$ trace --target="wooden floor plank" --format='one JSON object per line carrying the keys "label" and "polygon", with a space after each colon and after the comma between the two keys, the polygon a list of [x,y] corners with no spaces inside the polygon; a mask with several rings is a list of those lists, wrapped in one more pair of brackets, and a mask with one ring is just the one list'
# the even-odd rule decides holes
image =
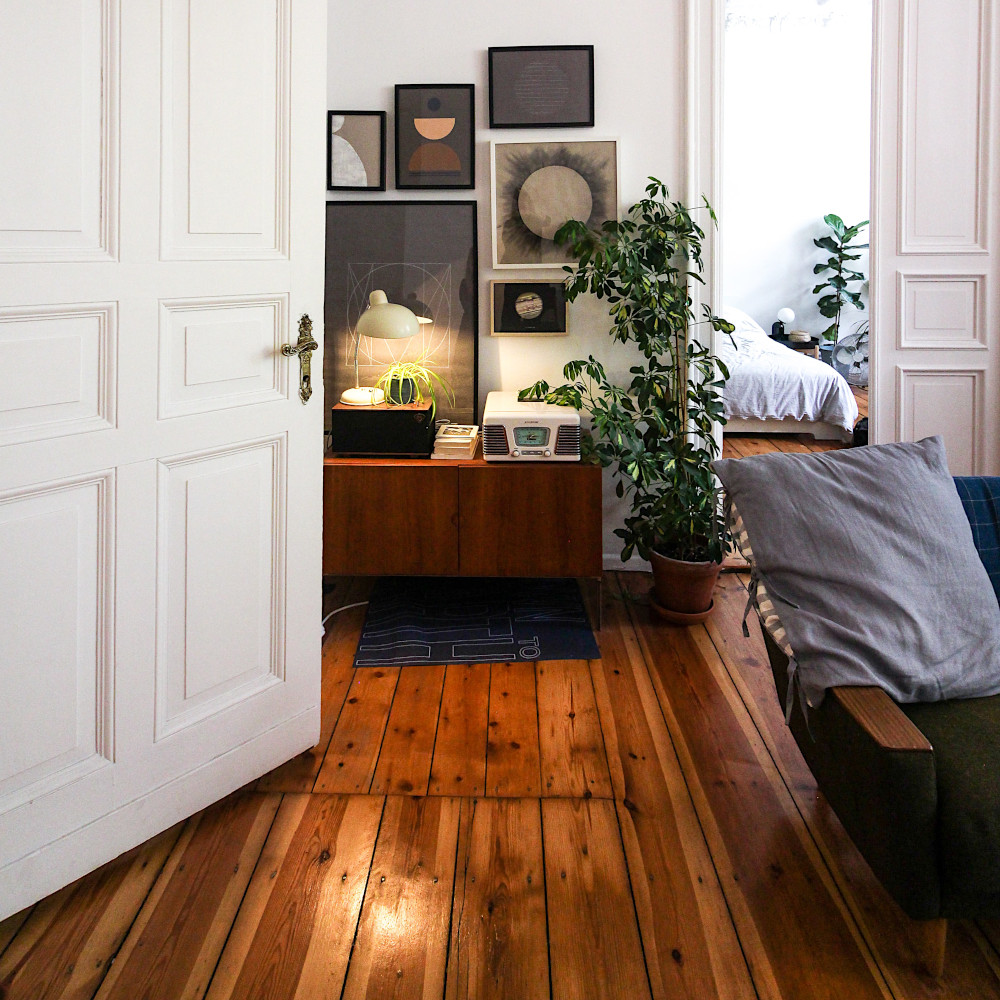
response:
{"label": "wooden floor plank", "polygon": [[430,666],[404,666],[401,671],[371,788],[372,794],[427,794],[445,672],[444,665]]}
{"label": "wooden floor plank", "polygon": [[310,1000],[340,996],[347,970],[353,938],[367,882],[384,799],[376,796],[313,795],[284,797],[208,993],[207,1000]]}
{"label": "wooden floor plank", "polygon": [[635,1000],[651,996],[613,801],[604,800],[547,799],[542,799],[542,821],[553,1000],[591,1000],[595,997]]}
{"label": "wooden floor plank", "polygon": [[181,835],[183,824],[179,824],[37,904],[0,959],[0,996],[7,1000],[89,1000],[94,995],[169,854]]}
{"label": "wooden floor plank", "polygon": [[430,778],[430,794],[476,796],[484,794],[486,771],[486,739],[489,703],[490,668],[484,664],[468,665],[453,664],[447,665]]}
{"label": "wooden floor plank", "polygon": [[0,956],[2,956],[7,947],[29,918],[32,912],[33,906],[29,906],[0,922]]}
{"label": "wooden floor plank", "polygon": [[[813,846],[812,853],[799,815],[758,734],[731,685],[720,683],[725,666],[706,660],[707,651],[694,642],[697,631],[711,644],[704,628],[677,628],[651,622],[648,608],[632,604],[630,614],[689,783],[742,941],[750,932],[748,919],[762,944],[769,967],[782,996],[887,998],[889,991]],[[646,589],[645,583],[628,582],[629,574],[620,574],[623,585],[640,594]],[[823,970],[837,967],[836,985]]]}
{"label": "wooden floor plank", "polygon": [[136,920],[95,1000],[202,1000],[279,806],[281,796],[244,793],[231,796],[189,821]]}
{"label": "wooden floor plank", "polygon": [[707,623],[708,632],[790,792],[894,994],[912,1000],[927,1000],[942,996],[976,996],[985,1000],[1000,1000],[1000,979],[996,976],[997,961],[963,922],[953,922],[949,930],[945,970],[938,983],[927,978],[912,947],[907,918],[881,887],[830,808],[820,800],[816,784],[784,720],[775,690],[764,644],[754,615],[749,622],[751,637],[743,638],[739,627],[746,599],[746,589],[737,576],[722,581],[716,592],[716,611]]}
{"label": "wooden floor plank", "polygon": [[541,794],[538,724],[534,663],[505,663],[491,665],[491,672],[487,756],[486,794],[491,796],[532,797]]}
{"label": "wooden floor plank", "polygon": [[314,791],[318,793],[368,793],[373,778],[400,671],[400,667],[358,668],[355,675],[315,783]]}
{"label": "wooden floor plank", "polygon": [[613,794],[591,675],[587,661],[539,661],[536,665],[536,681],[541,770],[544,794],[550,796],[612,798]]}
{"label": "wooden floor plank", "polygon": [[[676,997],[706,997],[747,1000],[755,995],[746,961],[668,732],[617,585],[606,586],[600,660],[591,663],[612,773],[621,773],[618,813],[653,996],[659,1000]],[[762,975],[760,996],[778,995]]]}
{"label": "wooden floor plank", "polygon": [[538,799],[464,799],[462,805],[460,846],[456,874],[447,979],[446,1000],[547,1000],[550,996],[544,873],[540,806]]}
{"label": "wooden floor plank", "polygon": [[[312,790],[354,677],[353,659],[366,612],[366,606],[352,607],[336,615],[328,622],[323,644],[321,702],[321,732],[317,745],[280,766],[258,780],[256,790],[264,792],[308,792]],[[362,578],[350,578],[336,590],[335,605],[343,606],[366,600],[370,590],[370,582]]]}
{"label": "wooden floor plank", "polygon": [[458,835],[460,799],[435,797],[418,798],[390,797],[386,804],[342,1000],[389,998],[402,1000],[438,1000],[443,996]]}

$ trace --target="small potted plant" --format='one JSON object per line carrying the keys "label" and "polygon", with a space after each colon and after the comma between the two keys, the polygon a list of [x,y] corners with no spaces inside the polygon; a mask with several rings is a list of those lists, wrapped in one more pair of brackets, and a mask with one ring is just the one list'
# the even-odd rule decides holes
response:
{"label": "small potted plant", "polygon": [[413,362],[394,362],[378,379],[377,386],[384,391],[387,403],[399,405],[422,402],[429,397],[432,404],[432,417],[436,411],[438,391],[442,392],[444,399],[453,405],[455,401],[455,395],[451,386],[445,379],[426,364],[426,358]]}
{"label": "small potted plant", "polygon": [[[668,621],[687,624],[705,619],[711,610],[713,592],[728,541],[718,484],[710,466],[719,450],[714,431],[725,422],[721,393],[728,372],[722,362],[692,336],[696,318],[690,291],[691,282],[701,282],[703,232],[684,203],[669,201],[669,192],[663,183],[651,177],[645,197],[631,208],[623,222],[608,222],[597,232],[574,220],[555,233],[557,243],[569,244],[577,269],[567,267],[567,300],[588,292],[608,301],[613,342],[634,344],[640,354],[628,385],[615,385],[595,357],[569,362],[564,369],[565,384],[552,388],[544,380],[521,392],[521,398],[540,398],[591,413],[594,438],[590,448],[602,465],[613,467],[618,497],[628,497],[631,511],[615,534],[623,540],[622,559],[626,561],[636,552],[651,562],[654,575],[653,610]],[[731,333],[734,327],[703,305],[705,327]],[[707,200],[702,208],[716,221]]]}

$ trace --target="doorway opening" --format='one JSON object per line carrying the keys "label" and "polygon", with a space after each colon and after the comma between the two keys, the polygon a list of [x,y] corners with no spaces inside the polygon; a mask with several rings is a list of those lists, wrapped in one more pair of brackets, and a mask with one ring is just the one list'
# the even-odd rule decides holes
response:
{"label": "doorway opening", "polygon": [[[814,271],[828,262],[834,251],[814,245],[817,239],[841,240],[823,216],[835,215],[849,228],[871,219],[871,160],[873,0],[720,0],[720,200],[722,220],[719,275],[725,304],[741,311],[745,323],[737,323],[739,351],[720,343],[720,352],[735,371],[728,388],[733,416],[725,434],[795,435],[804,443],[825,439],[850,443],[856,425],[868,412],[868,252],[864,246],[842,264],[865,279],[847,279],[847,292],[859,293],[862,309],[847,301],[836,318],[822,314],[819,299],[836,292],[841,276],[835,270]],[[865,225],[849,243],[867,245],[869,229]],[[826,368],[802,362],[808,356],[826,363]]]}

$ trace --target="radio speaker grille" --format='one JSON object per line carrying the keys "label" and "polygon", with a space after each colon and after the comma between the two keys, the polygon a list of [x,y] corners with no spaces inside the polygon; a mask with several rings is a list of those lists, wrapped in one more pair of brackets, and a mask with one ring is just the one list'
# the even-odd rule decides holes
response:
{"label": "radio speaker grille", "polygon": [[482,427],[483,449],[483,455],[507,455],[509,451],[506,429],[503,424],[487,424]]}
{"label": "radio speaker grille", "polygon": [[577,425],[559,425],[556,443],[554,451],[556,455],[579,455],[581,448],[581,426]]}

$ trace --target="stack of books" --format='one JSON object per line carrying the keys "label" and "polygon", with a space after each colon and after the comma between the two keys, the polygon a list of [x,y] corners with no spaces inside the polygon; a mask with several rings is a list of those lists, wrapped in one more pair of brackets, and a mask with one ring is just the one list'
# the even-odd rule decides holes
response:
{"label": "stack of books", "polygon": [[476,453],[479,437],[479,425],[467,425],[445,424],[438,430],[435,438],[433,451],[430,457],[434,459],[472,459]]}

